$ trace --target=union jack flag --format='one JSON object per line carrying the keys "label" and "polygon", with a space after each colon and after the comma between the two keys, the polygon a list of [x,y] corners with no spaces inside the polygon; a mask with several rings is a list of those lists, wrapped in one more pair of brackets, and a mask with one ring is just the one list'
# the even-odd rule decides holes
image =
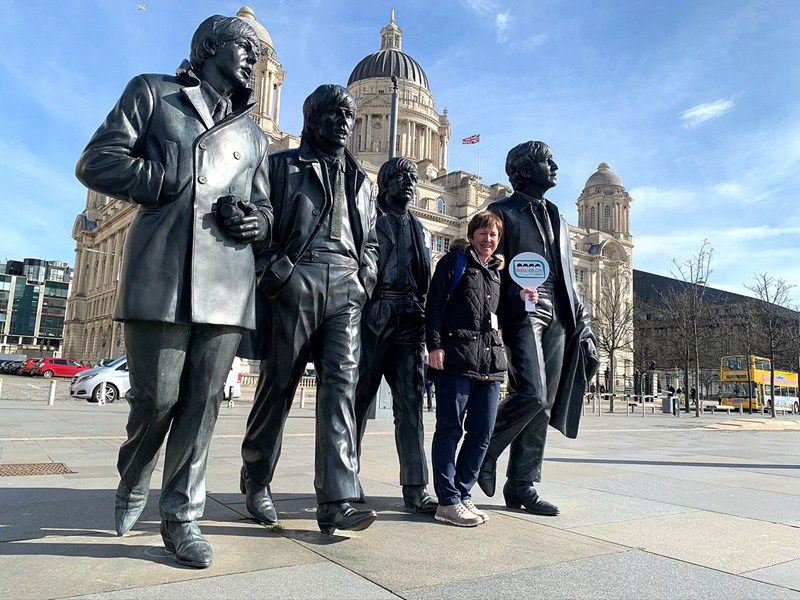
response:
{"label": "union jack flag", "polygon": [[476,134],[462,139],[462,144],[472,144],[479,143],[480,141],[480,134]]}

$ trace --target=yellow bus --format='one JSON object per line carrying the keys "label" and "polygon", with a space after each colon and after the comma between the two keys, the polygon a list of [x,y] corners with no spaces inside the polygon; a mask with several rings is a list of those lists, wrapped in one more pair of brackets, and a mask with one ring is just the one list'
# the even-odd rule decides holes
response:
{"label": "yellow bus", "polygon": [[[722,405],[737,407],[741,405],[743,410],[749,410],[751,402],[754,410],[761,410],[762,403],[768,409],[772,394],[770,379],[770,360],[762,357],[738,355],[721,357],[720,376],[720,401]],[[800,413],[800,403],[798,399],[798,374],[794,372],[774,370],[775,406],[794,413]]]}

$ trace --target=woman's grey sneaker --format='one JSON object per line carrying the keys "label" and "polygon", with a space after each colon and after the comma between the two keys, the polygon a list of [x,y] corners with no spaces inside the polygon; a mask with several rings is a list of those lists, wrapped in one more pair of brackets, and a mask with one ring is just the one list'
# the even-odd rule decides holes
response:
{"label": "woman's grey sneaker", "polygon": [[488,513],[477,508],[473,503],[471,499],[467,499],[463,501],[464,507],[469,511],[480,518],[482,521],[484,523],[489,520],[489,515]]}
{"label": "woman's grey sneaker", "polygon": [[449,506],[445,506],[439,505],[435,514],[435,520],[462,527],[473,527],[483,523],[482,519],[467,509],[462,503]]}

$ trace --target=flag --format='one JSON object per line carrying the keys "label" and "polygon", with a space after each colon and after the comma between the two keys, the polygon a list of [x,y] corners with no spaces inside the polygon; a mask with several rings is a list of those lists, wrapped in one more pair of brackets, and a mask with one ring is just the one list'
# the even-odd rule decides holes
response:
{"label": "flag", "polygon": [[472,144],[479,143],[480,141],[480,134],[476,134],[462,139],[462,144]]}

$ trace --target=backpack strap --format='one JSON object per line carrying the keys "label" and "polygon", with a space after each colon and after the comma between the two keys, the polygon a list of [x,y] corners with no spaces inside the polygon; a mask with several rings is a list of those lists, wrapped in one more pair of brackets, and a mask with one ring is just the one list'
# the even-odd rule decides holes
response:
{"label": "backpack strap", "polygon": [[445,306],[455,291],[465,271],[467,262],[467,256],[463,253],[457,250],[456,254],[456,261],[453,274],[448,291],[447,298],[445,302]]}

